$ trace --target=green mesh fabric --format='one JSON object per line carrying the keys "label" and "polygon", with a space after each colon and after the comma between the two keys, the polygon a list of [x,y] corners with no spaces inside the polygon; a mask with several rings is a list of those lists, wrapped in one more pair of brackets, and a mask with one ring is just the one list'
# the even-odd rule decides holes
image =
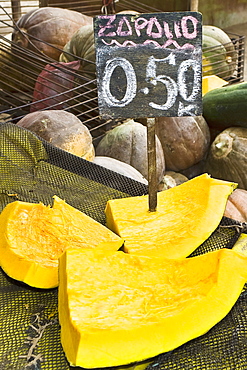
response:
{"label": "green mesh fabric", "polygon": [[[0,211],[9,203],[17,199],[24,201],[51,204],[53,195],[58,196],[103,224],[105,224],[104,208],[108,199],[147,194],[147,186],[56,148],[41,140],[29,131],[9,123],[2,123],[0,127]],[[44,290],[34,289],[10,278],[0,269],[0,370],[69,370],[70,368],[60,342],[60,330],[58,318],[57,297],[57,289]],[[246,345],[247,341],[247,298],[244,290],[239,299],[229,314],[217,325],[204,335],[184,345],[173,351],[150,360],[147,370],[166,369],[182,370],[189,369],[231,370],[236,369],[242,370],[247,369]],[[219,226],[211,236],[192,255],[196,255],[224,247],[231,248],[242,231],[246,231],[246,225],[231,220],[227,218],[223,218]],[[137,364],[133,364],[130,369],[135,369]]]}

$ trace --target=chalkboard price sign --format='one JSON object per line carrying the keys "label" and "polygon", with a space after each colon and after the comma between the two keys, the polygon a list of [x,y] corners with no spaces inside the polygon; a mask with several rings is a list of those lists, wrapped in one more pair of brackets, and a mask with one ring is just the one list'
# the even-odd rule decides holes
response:
{"label": "chalkboard price sign", "polygon": [[201,64],[202,56],[201,50],[202,28],[201,12],[172,12],[170,13],[158,13],[133,15],[127,14],[101,15],[94,18],[94,23],[99,110],[102,118],[137,118],[144,117],[200,115],[202,111],[201,84],[202,72]]}

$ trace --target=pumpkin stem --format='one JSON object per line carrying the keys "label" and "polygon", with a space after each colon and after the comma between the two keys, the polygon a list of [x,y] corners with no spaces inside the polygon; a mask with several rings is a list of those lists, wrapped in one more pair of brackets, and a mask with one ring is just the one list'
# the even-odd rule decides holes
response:
{"label": "pumpkin stem", "polygon": [[213,149],[213,153],[215,157],[226,157],[231,150],[232,150],[232,146],[233,138],[227,134],[225,133],[223,133],[219,135],[214,142]]}

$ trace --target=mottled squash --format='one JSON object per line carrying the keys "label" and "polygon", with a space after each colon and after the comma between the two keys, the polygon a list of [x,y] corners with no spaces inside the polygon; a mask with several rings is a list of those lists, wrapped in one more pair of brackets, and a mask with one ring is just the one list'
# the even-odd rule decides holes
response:
{"label": "mottled squash", "polygon": [[3,210],[0,216],[0,265],[5,272],[11,277],[15,279],[37,288],[51,288],[58,285],[58,259],[62,252],[69,247],[84,248],[97,248],[118,250],[124,241],[105,227],[90,217],[71,206],[56,196],[54,196],[54,202],[53,207],[47,206],[41,203],[32,203],[17,201],[8,204]]}
{"label": "mottled squash", "polygon": [[233,183],[211,178],[208,174],[203,174],[172,188],[157,193],[157,210],[154,212],[149,212],[148,201],[148,195],[118,199],[108,200],[105,212],[106,214],[107,226],[125,240],[124,247],[125,252],[141,255],[163,256],[169,258],[179,258],[188,256],[202,243],[209,237],[219,224],[223,215],[228,197],[237,185]]}
{"label": "mottled squash", "polygon": [[66,356],[71,365],[86,368],[100,368],[124,365],[147,359],[164,352],[170,351],[187,342],[205,333],[226,316],[237,300],[247,279],[247,258],[232,250],[224,249],[219,250],[195,257],[175,260],[126,254],[120,251],[114,252],[96,250],[92,251],[68,249],[59,259],[59,318],[61,326],[61,341]]}
{"label": "mottled squash", "polygon": [[17,122],[17,125],[31,131],[48,142],[57,147],[78,156],[90,161],[94,160],[95,152],[90,131],[80,120],[77,116],[69,112],[61,110],[44,110],[30,113],[26,115]]}
{"label": "mottled squash", "polygon": [[179,172],[196,164],[202,160],[207,153],[210,145],[210,132],[206,121],[203,116],[187,117],[157,117],[156,132],[163,148],[166,166],[166,170],[169,170]]}
{"label": "mottled squash", "polygon": [[218,27],[210,25],[202,25],[202,32],[203,38],[202,47],[203,56],[202,65],[203,75],[217,75],[222,78],[230,79],[237,67],[236,63],[237,59],[237,52],[232,41],[225,31]]}
{"label": "mottled squash", "polygon": [[223,79],[229,79],[232,75],[234,71],[231,64],[227,56],[227,52],[224,46],[219,41],[212,37],[207,35],[202,34],[202,51],[203,55],[202,62],[202,68],[203,76],[210,75],[216,75]]}
{"label": "mottled squash", "polygon": [[60,62],[69,62],[74,61],[79,59],[81,63],[81,68],[85,74],[89,74],[92,78],[95,78],[96,67],[95,64],[95,52],[94,35],[94,31],[93,24],[91,24],[82,26],[79,30],[77,30],[68,42],[63,48],[63,52],[60,56]]}
{"label": "mottled squash", "polygon": [[[107,132],[98,144],[96,148],[96,156],[104,156],[111,157],[131,165],[136,169],[147,179],[148,177],[148,168],[147,145],[147,128],[142,124],[131,119],[129,119],[118,125],[111,130]],[[161,182],[165,169],[165,162],[164,153],[159,138],[156,136],[156,165],[157,183]]]}

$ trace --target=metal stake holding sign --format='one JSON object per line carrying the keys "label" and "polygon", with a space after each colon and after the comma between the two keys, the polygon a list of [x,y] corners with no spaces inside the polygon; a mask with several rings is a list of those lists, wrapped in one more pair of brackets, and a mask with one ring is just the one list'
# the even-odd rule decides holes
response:
{"label": "metal stake holding sign", "polygon": [[94,18],[98,96],[98,103],[100,116],[106,119],[147,118],[148,145],[149,193],[149,211],[155,211],[157,204],[155,124],[155,117],[197,116],[202,114],[202,93],[201,89],[202,75],[202,18],[200,13],[187,11],[181,12],[142,14],[135,15],[127,14],[118,14],[100,15]]}

